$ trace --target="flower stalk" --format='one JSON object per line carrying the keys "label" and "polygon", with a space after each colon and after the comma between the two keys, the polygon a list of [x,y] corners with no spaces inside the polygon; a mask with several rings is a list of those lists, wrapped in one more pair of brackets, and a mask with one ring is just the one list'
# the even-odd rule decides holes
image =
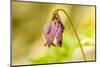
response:
{"label": "flower stalk", "polygon": [[74,32],[76,36],[78,42],[81,49],[81,51],[83,55],[84,60],[86,61],[86,57],[81,43],[79,37],[75,28],[68,14],[65,10],[61,9],[56,9],[53,14],[54,15],[60,11],[64,12],[67,17],[69,20]]}
{"label": "flower stalk", "polygon": [[67,17],[69,20],[75,34],[80,47],[83,57],[83,58],[86,62],[86,57],[81,43],[77,32],[74,26],[74,25],[71,20],[68,14],[65,10],[61,9],[56,9],[53,14],[52,16],[51,23],[49,25],[45,25],[44,30],[44,34],[46,41],[45,47],[46,46],[50,47],[50,45],[56,46],[53,42],[56,37],[57,45],[58,47],[62,47],[62,43],[63,35],[62,35],[64,31],[64,25],[63,25],[60,17],[58,13],[60,11],[64,12],[64,13]]}

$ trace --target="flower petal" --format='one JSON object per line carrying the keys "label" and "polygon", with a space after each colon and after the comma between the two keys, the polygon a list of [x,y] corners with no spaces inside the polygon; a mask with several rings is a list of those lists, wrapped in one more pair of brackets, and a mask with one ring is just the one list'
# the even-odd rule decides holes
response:
{"label": "flower petal", "polygon": [[43,31],[43,32],[45,39],[48,39],[48,35],[50,34],[51,28],[51,24],[45,24]]}

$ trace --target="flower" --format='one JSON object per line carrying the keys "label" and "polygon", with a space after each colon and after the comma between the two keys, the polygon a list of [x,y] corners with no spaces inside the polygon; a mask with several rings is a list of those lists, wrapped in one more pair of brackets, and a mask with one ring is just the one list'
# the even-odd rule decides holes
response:
{"label": "flower", "polygon": [[60,47],[62,47],[62,36],[63,30],[61,24],[59,22],[59,27],[57,32],[56,35],[57,45]]}
{"label": "flower", "polygon": [[64,28],[64,26],[61,22],[59,15],[55,15],[53,18],[52,23],[50,24],[47,23],[44,27],[43,31],[45,39],[46,39],[46,43],[45,46],[49,45],[47,46],[50,47],[50,45],[56,46],[53,42],[56,36],[57,44],[57,45],[61,47],[62,45],[62,35]]}
{"label": "flower", "polygon": [[45,47],[47,44],[49,48],[51,44],[54,46],[56,45],[53,43],[53,41],[56,35],[57,29],[56,24],[46,24],[44,28],[44,36],[46,40],[46,42]]}

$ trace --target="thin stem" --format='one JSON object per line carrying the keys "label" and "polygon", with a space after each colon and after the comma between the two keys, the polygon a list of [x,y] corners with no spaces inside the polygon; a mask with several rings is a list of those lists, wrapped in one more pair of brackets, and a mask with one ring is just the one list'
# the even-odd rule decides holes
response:
{"label": "thin stem", "polygon": [[65,10],[61,9],[57,9],[55,10],[53,15],[54,15],[60,11],[64,12],[67,17],[69,20],[75,33],[77,39],[81,49],[81,51],[83,55],[84,60],[86,61],[86,57],[84,51],[82,47],[82,45],[80,41],[79,37],[75,28],[68,14]]}

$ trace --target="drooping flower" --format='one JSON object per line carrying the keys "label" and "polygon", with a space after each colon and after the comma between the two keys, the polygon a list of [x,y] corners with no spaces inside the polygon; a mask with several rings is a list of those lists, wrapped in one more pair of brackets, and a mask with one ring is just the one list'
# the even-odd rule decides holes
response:
{"label": "drooping flower", "polygon": [[60,22],[59,25],[58,30],[56,34],[57,45],[60,47],[62,47],[62,38],[63,40],[62,36],[63,38],[62,32],[63,34],[63,29],[64,29],[62,25],[61,24]]}
{"label": "drooping flower", "polygon": [[51,45],[55,46],[55,44],[53,42],[54,39],[56,35],[57,29],[57,24],[46,24],[44,28],[44,36],[46,40],[46,42],[45,47],[47,44],[49,48],[50,46]]}
{"label": "drooping flower", "polygon": [[51,24],[46,24],[44,27],[44,31],[43,29],[44,33],[44,36],[46,40],[46,42],[45,46],[49,45],[47,46],[50,47],[50,45],[56,46],[53,42],[56,36],[57,44],[57,45],[61,47],[62,45],[62,34],[64,29],[64,25],[62,24],[58,14],[54,16]]}

